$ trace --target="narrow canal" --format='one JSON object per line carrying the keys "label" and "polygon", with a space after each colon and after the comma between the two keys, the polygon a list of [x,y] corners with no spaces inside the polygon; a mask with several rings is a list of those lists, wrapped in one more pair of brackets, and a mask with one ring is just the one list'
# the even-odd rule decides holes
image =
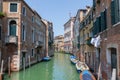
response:
{"label": "narrow canal", "polygon": [[28,68],[24,71],[16,72],[12,73],[11,78],[7,78],[9,77],[7,76],[6,75],[4,80],[79,80],[79,75],[76,70],[75,65],[72,65],[69,58],[70,55],[68,54],[59,53],[55,53],[54,57],[52,57],[51,61],[45,62],[41,62],[37,64],[32,66],[29,68]]}

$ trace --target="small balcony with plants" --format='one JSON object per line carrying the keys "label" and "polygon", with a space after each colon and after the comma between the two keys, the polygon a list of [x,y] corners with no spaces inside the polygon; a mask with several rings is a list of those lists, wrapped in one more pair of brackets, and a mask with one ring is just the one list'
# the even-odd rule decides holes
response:
{"label": "small balcony with plants", "polygon": [[0,18],[3,18],[5,15],[3,12],[0,12]]}

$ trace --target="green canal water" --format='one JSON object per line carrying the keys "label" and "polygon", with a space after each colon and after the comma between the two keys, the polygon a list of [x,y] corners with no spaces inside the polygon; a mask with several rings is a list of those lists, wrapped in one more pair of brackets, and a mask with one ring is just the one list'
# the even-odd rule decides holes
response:
{"label": "green canal water", "polygon": [[7,76],[6,75],[4,80],[79,80],[79,75],[76,70],[75,65],[71,64],[69,57],[71,55],[67,54],[59,53],[55,53],[54,57],[52,57],[52,59],[50,61],[46,62],[41,62],[37,64],[32,66],[29,68],[28,68],[24,71],[16,72],[12,73],[11,78],[7,78],[9,77]]}

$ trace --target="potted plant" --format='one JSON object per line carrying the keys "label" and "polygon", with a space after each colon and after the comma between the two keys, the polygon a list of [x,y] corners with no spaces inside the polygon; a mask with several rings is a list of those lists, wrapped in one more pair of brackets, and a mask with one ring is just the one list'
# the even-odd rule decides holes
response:
{"label": "potted plant", "polygon": [[100,0],[97,0],[97,3],[100,4]]}
{"label": "potted plant", "polygon": [[3,12],[0,12],[0,18],[3,18],[5,16]]}

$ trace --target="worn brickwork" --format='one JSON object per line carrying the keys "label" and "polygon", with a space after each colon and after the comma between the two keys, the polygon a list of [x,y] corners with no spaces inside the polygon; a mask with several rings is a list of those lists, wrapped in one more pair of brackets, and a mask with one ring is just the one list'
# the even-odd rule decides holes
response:
{"label": "worn brickwork", "polygon": [[[100,50],[101,48],[100,58],[102,66],[101,67],[102,74],[102,78],[106,80],[110,80],[112,75],[111,76],[112,72],[112,68],[111,59],[110,60],[111,55],[110,54],[112,54],[110,51],[111,48],[115,48],[116,49],[117,61],[117,79],[119,80],[120,78],[120,37],[119,39],[120,35],[120,23],[118,22],[117,24],[113,25],[112,26],[111,19],[111,0],[100,0],[100,3],[96,3],[96,5],[94,13],[95,19],[98,17],[99,17],[100,13],[103,12],[106,8],[107,10],[107,17],[106,15],[107,19],[107,29],[99,33],[101,37],[101,41]],[[110,57],[108,56],[110,55]]]}
{"label": "worn brickwork", "polygon": [[[19,56],[19,60],[18,65],[19,63],[19,69],[22,69],[23,65],[23,57],[25,57],[26,67],[28,66],[29,59],[29,55],[30,57],[31,64],[35,63],[43,58],[45,54],[45,49],[46,49],[45,45],[46,33],[46,26],[42,20],[41,16],[35,11],[30,8],[27,3],[23,0],[19,0],[19,2],[15,0],[4,0],[3,3],[3,11],[5,14],[5,16],[3,20],[3,35],[2,39],[4,39],[3,43],[2,52],[2,60],[4,60],[4,66],[7,66],[8,62],[8,57],[11,57],[11,60],[13,55],[17,55]],[[13,19],[16,23],[16,36],[13,37],[17,39],[16,41],[11,43],[9,40],[10,40],[9,35],[10,37],[10,21],[12,21]],[[17,12],[10,12],[10,3],[17,3]],[[24,13],[23,15],[23,7],[25,8]],[[23,33],[25,34],[23,40]],[[6,71],[7,67],[4,67]],[[23,25],[24,27],[24,33],[23,30]],[[7,42],[5,41],[8,40]]]}

